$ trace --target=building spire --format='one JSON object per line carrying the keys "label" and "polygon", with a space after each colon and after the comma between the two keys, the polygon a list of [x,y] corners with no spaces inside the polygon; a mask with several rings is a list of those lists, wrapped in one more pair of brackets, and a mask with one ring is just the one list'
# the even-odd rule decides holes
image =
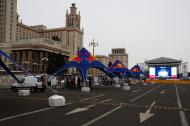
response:
{"label": "building spire", "polygon": [[77,12],[77,7],[76,9],[75,3],[72,3],[70,9],[70,13],[67,12],[66,15],[66,27],[69,28],[75,28],[80,29],[80,11],[78,15],[76,12]]}
{"label": "building spire", "polygon": [[71,5],[70,10],[71,14],[76,14],[77,7],[76,9],[75,4],[76,3],[72,3],[72,7]]}

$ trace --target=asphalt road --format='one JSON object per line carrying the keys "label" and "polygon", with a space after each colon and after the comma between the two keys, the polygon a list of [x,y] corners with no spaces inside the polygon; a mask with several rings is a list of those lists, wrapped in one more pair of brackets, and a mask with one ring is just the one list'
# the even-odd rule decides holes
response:
{"label": "asphalt road", "polygon": [[91,89],[91,93],[81,93],[79,89],[67,90],[60,90],[58,94],[64,96],[66,99],[66,105],[62,107],[48,107],[48,98],[53,94],[47,90],[43,93],[33,93],[27,97],[18,97],[16,92],[12,92],[9,90],[0,90],[0,126],[42,126],[59,126],[63,125],[70,126],[188,126],[190,123],[190,85],[177,85],[173,84],[167,85],[152,84],[148,85],[131,85],[132,91],[125,91],[121,88],[107,87],[99,87]]}

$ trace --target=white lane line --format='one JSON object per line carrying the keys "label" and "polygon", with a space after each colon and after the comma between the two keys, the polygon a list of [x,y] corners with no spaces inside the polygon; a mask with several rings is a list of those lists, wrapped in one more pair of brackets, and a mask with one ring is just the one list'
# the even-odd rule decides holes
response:
{"label": "white lane line", "polygon": [[[12,119],[25,116],[30,115],[36,113],[37,113],[48,110],[56,108],[57,107],[49,107],[47,108],[41,109],[29,112],[16,115],[7,117],[0,119],[0,123],[1,122]],[[65,106],[68,105],[72,104],[71,103],[67,103],[66,105],[65,103]]]}
{"label": "white lane line", "polygon": [[107,100],[102,100],[101,102],[94,104],[90,105],[84,108],[90,108],[98,104],[99,104],[113,100],[111,99],[105,99]]}
{"label": "white lane line", "polygon": [[63,92],[59,91],[58,93],[63,94],[90,94],[95,95],[99,95],[101,94],[91,93],[87,93],[77,92],[65,91],[61,91]]}
{"label": "white lane line", "polygon": [[143,89],[138,89],[131,92],[136,93],[140,91],[141,90]]}
{"label": "white lane line", "polygon": [[121,105],[115,108],[110,111],[109,111],[106,113],[90,121],[86,123],[81,125],[82,126],[88,126],[103,118],[108,115],[121,108],[122,106]]}
{"label": "white lane line", "polygon": [[103,100],[99,103],[102,103],[107,102],[113,100],[111,99],[105,99],[107,100]]}
{"label": "white lane line", "polygon": [[161,87],[163,85],[159,85],[161,86],[158,86],[140,95],[136,97],[129,101],[132,102],[133,102],[137,100],[151,92]]}
{"label": "white lane line", "polygon": [[[184,111],[179,111],[180,118],[181,122],[181,126],[188,126],[188,124]],[[181,100],[180,99],[178,91],[176,84],[175,86],[176,92],[178,105],[179,108],[182,108]]]}
{"label": "white lane line", "polygon": [[77,113],[89,110],[91,108],[101,103],[103,103],[111,100],[113,99],[105,99],[107,100],[102,100],[101,102],[94,104],[81,108],[77,108],[65,114],[66,115],[74,114]]}
{"label": "white lane line", "polygon": [[161,94],[165,94],[166,92],[167,91],[163,90],[159,93]]}
{"label": "white lane line", "polygon": [[90,108],[95,106],[95,105],[99,104],[110,101],[111,100],[113,99],[105,99],[107,100],[102,100],[101,102],[87,106],[85,108],[91,109]]}
{"label": "white lane line", "polygon": [[[81,125],[82,126],[88,126],[94,123],[108,115],[121,108],[123,106],[121,105],[111,110],[106,113],[105,113],[102,115],[86,123]],[[132,102],[133,102],[139,99],[149,93],[161,87],[163,85],[159,85],[161,86],[158,86],[140,95],[129,101]]]}
{"label": "white lane line", "polygon": [[101,97],[105,95],[99,95],[97,96],[86,98],[79,100],[79,102],[85,101],[91,99]]}

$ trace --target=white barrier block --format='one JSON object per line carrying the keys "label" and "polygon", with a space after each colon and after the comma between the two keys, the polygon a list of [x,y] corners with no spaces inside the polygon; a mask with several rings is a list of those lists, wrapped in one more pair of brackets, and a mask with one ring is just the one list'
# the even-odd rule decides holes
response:
{"label": "white barrier block", "polygon": [[144,86],[148,85],[146,84],[148,83],[143,83]]}
{"label": "white barrier block", "polygon": [[97,86],[101,84],[97,82],[93,84]]}
{"label": "white barrier block", "polygon": [[30,94],[30,90],[18,90],[18,96],[29,96]]}
{"label": "white barrier block", "polygon": [[123,86],[123,88],[121,89],[126,90],[131,90],[130,86]]}
{"label": "white barrier block", "polygon": [[137,82],[133,81],[132,80],[131,84],[137,84]]}
{"label": "white barrier block", "polygon": [[56,95],[54,95],[48,98],[49,107],[50,106],[64,106],[65,104],[65,98],[62,96]]}
{"label": "white barrier block", "polygon": [[81,90],[81,92],[90,92],[90,88],[88,87],[82,87]]}
{"label": "white barrier block", "polygon": [[114,87],[119,88],[121,87],[120,84],[115,84]]}
{"label": "white barrier block", "polygon": [[128,86],[128,83],[125,83],[122,85],[127,86]]}

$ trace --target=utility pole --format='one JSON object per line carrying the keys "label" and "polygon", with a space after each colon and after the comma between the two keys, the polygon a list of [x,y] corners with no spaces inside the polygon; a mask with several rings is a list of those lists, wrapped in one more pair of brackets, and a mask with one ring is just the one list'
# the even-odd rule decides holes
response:
{"label": "utility pole", "polygon": [[90,42],[89,45],[90,46],[94,47],[93,48],[93,57],[94,55],[94,48],[98,46],[98,42],[95,42],[94,38],[93,41]]}

